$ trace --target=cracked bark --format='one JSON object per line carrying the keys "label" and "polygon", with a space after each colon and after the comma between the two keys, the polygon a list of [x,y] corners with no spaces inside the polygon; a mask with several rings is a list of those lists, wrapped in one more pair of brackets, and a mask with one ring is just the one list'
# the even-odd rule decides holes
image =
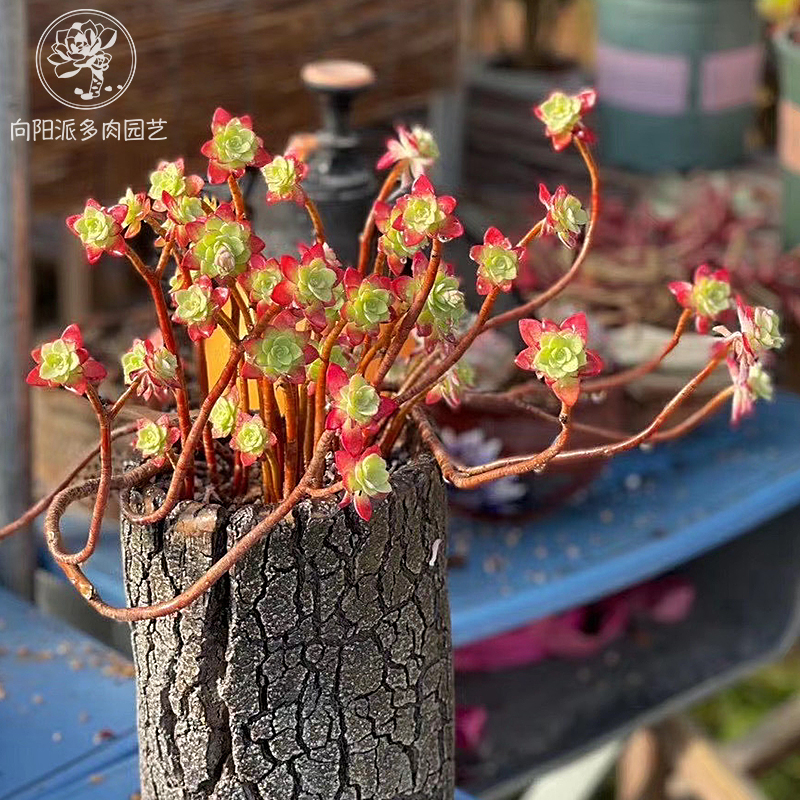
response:
{"label": "cracked bark", "polygon": [[[394,471],[392,495],[376,507],[371,523],[365,525],[350,509],[340,510],[333,504],[304,504],[251,551],[214,589],[179,615],[131,626],[136,666],[142,800],[452,800],[454,699],[444,547],[431,567],[434,542],[445,537],[445,493],[436,465],[425,455]],[[162,600],[183,589],[261,518],[262,508],[250,505],[230,512],[218,506],[189,502],[180,504],[163,523],[149,527],[122,522],[126,588],[131,605]],[[131,496],[135,510],[155,508],[163,499],[163,489],[151,486]]]}

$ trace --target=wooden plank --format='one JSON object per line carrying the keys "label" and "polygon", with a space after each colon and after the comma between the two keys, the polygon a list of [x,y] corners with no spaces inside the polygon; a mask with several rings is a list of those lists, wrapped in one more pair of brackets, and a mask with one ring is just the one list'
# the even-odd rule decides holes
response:
{"label": "wooden plank", "polygon": [[733,769],[741,772],[759,774],[780,762],[800,747],[800,698],[793,698],[768,713],[761,723],[741,738],[721,748],[721,754]]}
{"label": "wooden plank", "polygon": [[634,732],[628,740],[617,765],[616,800],[664,800],[663,786],[667,768],[659,749],[658,738],[652,730],[643,728]]}
{"label": "wooden plank", "polygon": [[673,764],[673,774],[667,785],[667,797],[671,800],[682,800],[687,796],[695,796],[701,800],[768,800],[759,788],[748,778],[733,771],[713,745],[685,717],[678,717],[667,720],[657,727],[660,743]]}

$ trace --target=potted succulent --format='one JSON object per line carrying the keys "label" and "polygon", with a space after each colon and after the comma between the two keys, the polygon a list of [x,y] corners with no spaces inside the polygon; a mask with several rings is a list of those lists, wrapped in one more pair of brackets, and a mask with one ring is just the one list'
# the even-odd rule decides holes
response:
{"label": "potted succulent", "polygon": [[718,168],[730,165],[744,157],[747,131],[754,121],[761,68],[758,20],[751,0],[597,0],[598,43],[597,56],[597,81],[601,102],[598,111],[598,125],[605,161],[644,171],[665,169]]}
{"label": "potted succulent", "polygon": [[[732,398],[735,420],[771,391],[759,356],[781,343],[772,312],[740,305],[741,331],[719,329],[707,363],[638,434],[624,434],[584,425],[572,414],[580,394],[619,384],[655,368],[662,358],[604,379],[581,313],[556,321],[535,318],[535,310],[566,288],[587,256],[599,210],[599,179],[582,116],[588,95],[552,97],[536,111],[558,149],[573,144],[587,165],[593,187],[591,216],[565,188],[547,194],[545,213],[516,244],[493,228],[472,252],[482,308],[471,317],[446,253],[448,241],[462,234],[453,197],[439,196],[424,173],[432,150],[415,135],[391,142],[383,163],[390,171],[362,231],[358,263],[344,267],[330,248],[317,211],[303,189],[304,165],[294,154],[268,156],[248,117],[217,110],[203,154],[209,158],[208,181],[228,185],[230,202],[216,203],[181,160],[159,164],[146,191],[130,192],[122,204],[106,208],[93,200],[67,222],[94,264],[104,253],[128,260],[151,292],[160,334],[134,343],[122,359],[127,389],[113,402],[100,394],[105,370],[87,351],[76,324],[34,351],[29,385],[65,389],[86,398],[99,422],[100,477],[75,483],[76,471],[20,520],[0,531],[4,538],[45,508],[47,544],[65,574],[89,605],[107,617],[131,623],[137,682],[142,797],[187,798],[272,797],[452,800],[454,700],[445,560],[445,481],[467,491],[502,477],[544,471],[551,465],[605,459],[643,444],[676,438]],[[466,468],[450,455],[425,409],[440,400],[517,411],[521,424],[549,426],[552,440],[537,451]],[[265,258],[248,222],[239,183],[246,168],[262,171],[269,202],[296,202],[310,213],[316,240],[279,260]],[[498,395],[471,393],[462,358],[480,333],[516,321],[524,344],[515,362],[534,379]],[[121,533],[128,607],[108,605],[82,569],[96,548],[104,506],[112,489],[121,491]],[[493,313],[499,295],[511,289],[530,241],[554,235],[577,253],[569,270],[541,293],[510,311]],[[671,287],[683,307],[674,342],[694,317],[703,328],[732,303],[724,274],[702,272],[693,284]],[[82,550],[65,552],[58,526],[68,506],[93,496],[94,512]],[[668,425],[680,405],[724,362],[734,380],[687,420]],[[143,416],[135,425],[114,427],[120,410],[138,396],[163,402],[165,411]],[[122,472],[112,470],[112,441],[130,435],[142,459]],[[131,245],[143,225],[155,230],[160,255],[154,264],[145,264]],[[548,414],[529,399],[541,382],[558,398],[560,413]],[[217,330],[228,339],[225,362],[209,366],[206,345]],[[193,342],[200,385],[187,386],[184,341]],[[574,430],[594,435],[600,444],[570,447]]]}
{"label": "potted succulent", "polygon": [[783,177],[783,231],[784,243],[787,248],[793,248],[800,244],[800,36],[797,24],[800,6],[797,0],[759,0],[758,7],[763,16],[776,26],[773,37],[777,59],[779,82],[778,135],[778,151]]}

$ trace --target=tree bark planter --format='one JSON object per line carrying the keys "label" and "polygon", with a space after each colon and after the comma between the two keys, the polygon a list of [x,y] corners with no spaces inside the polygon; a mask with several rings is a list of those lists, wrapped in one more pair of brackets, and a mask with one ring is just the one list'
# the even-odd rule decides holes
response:
{"label": "tree bark planter", "polygon": [[[419,457],[397,469],[392,476],[393,491],[377,508],[370,524],[363,523],[351,509],[339,510],[333,503],[301,504],[204,597],[177,615],[133,624],[132,635],[137,681],[142,800],[256,800],[452,800],[454,699],[444,545],[446,508],[443,483],[431,457]],[[184,589],[262,516],[262,506],[226,509],[218,505],[184,501],[159,525],[143,526],[121,519],[126,588],[131,606],[165,599]],[[154,484],[130,495],[134,510],[153,509],[163,500],[163,488]]]}

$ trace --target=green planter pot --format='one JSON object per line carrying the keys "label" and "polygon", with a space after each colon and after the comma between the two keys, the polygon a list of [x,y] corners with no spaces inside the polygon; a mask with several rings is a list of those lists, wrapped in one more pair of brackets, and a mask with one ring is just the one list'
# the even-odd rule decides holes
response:
{"label": "green planter pot", "polygon": [[736,163],[745,154],[746,134],[754,118],[756,96],[760,80],[762,54],[759,42],[759,23],[752,0],[597,0],[598,24],[597,84],[599,94],[598,127],[604,161],[643,171],[668,169],[717,168]]}
{"label": "green planter pot", "polygon": [[800,46],[793,41],[788,30],[777,33],[774,39],[778,63],[780,88],[778,150],[783,176],[782,228],[784,244],[789,249],[800,245]]}

